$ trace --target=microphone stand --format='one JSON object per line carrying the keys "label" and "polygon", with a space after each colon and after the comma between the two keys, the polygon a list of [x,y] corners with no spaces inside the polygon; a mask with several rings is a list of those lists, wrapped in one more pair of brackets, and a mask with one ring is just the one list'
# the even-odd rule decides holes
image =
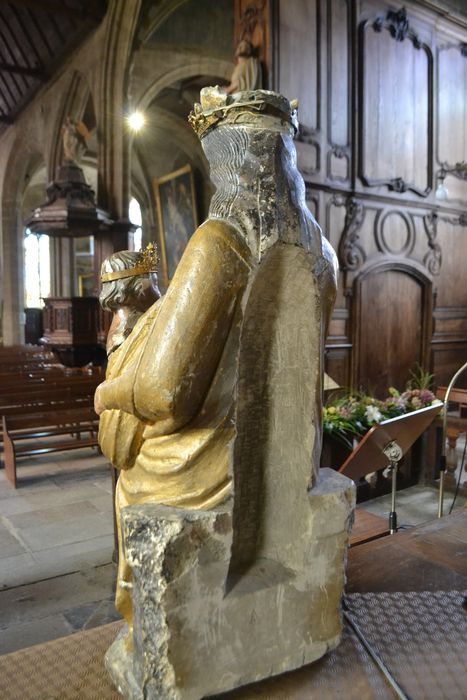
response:
{"label": "microphone stand", "polygon": [[450,394],[454,385],[458,378],[467,367],[467,361],[453,376],[447,388],[444,399],[442,433],[442,448],[439,465],[439,489],[438,512],[438,518],[443,517],[444,493],[444,479],[446,468],[446,443],[447,421],[447,411]]}

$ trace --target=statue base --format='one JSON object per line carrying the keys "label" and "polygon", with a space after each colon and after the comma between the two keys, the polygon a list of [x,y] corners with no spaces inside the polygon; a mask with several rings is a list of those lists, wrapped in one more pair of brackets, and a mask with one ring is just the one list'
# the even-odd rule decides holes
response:
{"label": "statue base", "polygon": [[[297,543],[303,564],[300,570],[291,570],[280,563],[282,542],[278,542],[277,561],[260,558],[244,573],[229,572],[232,537],[231,512],[227,506],[210,511],[189,511],[152,504],[128,507],[121,512],[125,552],[133,573],[133,649],[129,650],[125,644],[126,629],[122,631],[106,654],[106,666],[115,684],[124,697],[133,700],[194,700],[297,668],[314,661],[339,644],[342,627],[340,605],[343,590],[346,555],[355,501],[355,487],[352,481],[329,469],[324,469],[317,484],[308,495],[309,509],[302,529],[306,536]],[[290,533],[283,532],[283,545],[290,548]]]}

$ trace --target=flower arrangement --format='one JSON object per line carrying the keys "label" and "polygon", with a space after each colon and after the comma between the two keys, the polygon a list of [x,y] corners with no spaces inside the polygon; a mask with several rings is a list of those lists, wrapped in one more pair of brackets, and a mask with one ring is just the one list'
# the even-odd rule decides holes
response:
{"label": "flower arrangement", "polygon": [[436,400],[434,395],[428,387],[432,377],[418,369],[416,373],[412,373],[412,379],[408,382],[406,390],[401,393],[393,387],[389,388],[387,398],[380,400],[367,395],[355,392],[332,399],[323,409],[323,430],[325,434],[331,435],[351,449],[355,440],[359,440],[374,424],[430,405]]}

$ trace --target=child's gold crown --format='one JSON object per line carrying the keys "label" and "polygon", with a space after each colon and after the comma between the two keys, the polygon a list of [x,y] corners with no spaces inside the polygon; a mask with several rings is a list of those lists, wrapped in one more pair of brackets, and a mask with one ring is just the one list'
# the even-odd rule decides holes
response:
{"label": "child's gold crown", "polygon": [[129,277],[143,275],[152,272],[157,272],[157,268],[160,261],[157,249],[157,244],[150,242],[144,250],[140,252],[139,258],[134,266],[123,270],[106,273],[101,276],[101,283],[108,282]]}

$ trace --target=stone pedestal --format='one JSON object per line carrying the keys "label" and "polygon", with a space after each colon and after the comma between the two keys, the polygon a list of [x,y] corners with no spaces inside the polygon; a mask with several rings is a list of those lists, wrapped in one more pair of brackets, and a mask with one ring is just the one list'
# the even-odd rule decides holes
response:
{"label": "stone pedestal", "polygon": [[290,547],[290,532],[285,530],[277,543],[278,559],[260,558],[244,572],[229,573],[233,533],[231,505],[209,511],[189,511],[152,504],[128,507],[122,513],[122,529],[126,556],[133,572],[134,650],[126,650],[124,638],[126,629],[107,652],[106,664],[114,682],[126,698],[152,700],[194,700],[293,669],[316,660],[339,643],[341,631],[340,601],[343,588],[346,551],[353,514],[355,489],[352,481],[329,469],[323,469],[317,485],[297,503],[304,536],[296,541],[295,561],[301,563],[293,570],[280,562],[282,550]]}

